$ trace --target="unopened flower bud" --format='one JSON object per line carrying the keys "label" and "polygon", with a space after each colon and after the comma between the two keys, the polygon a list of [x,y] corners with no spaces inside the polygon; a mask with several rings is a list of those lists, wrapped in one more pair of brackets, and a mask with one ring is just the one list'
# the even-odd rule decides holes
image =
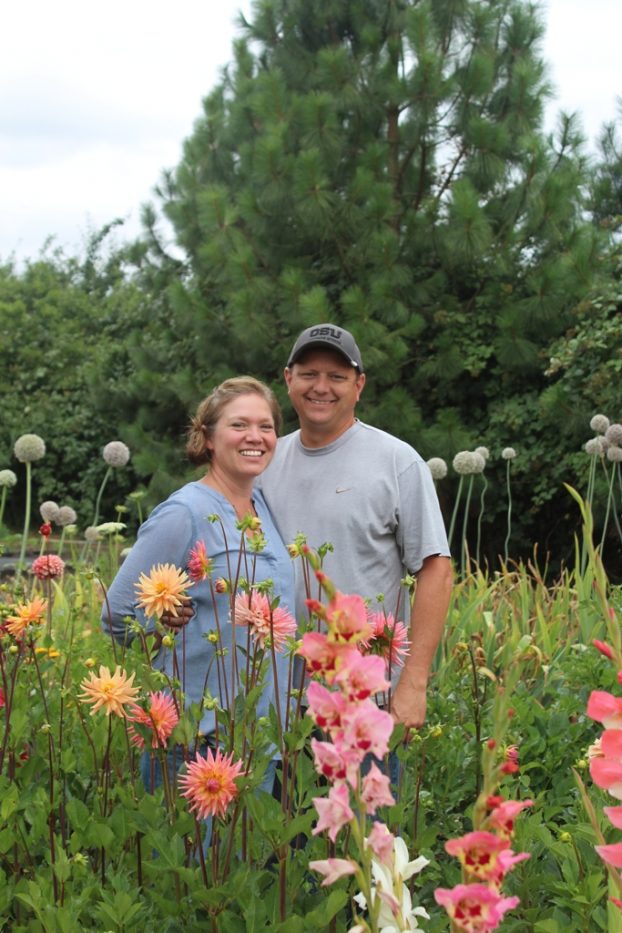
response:
{"label": "unopened flower bud", "polygon": [[221,577],[216,580],[214,585],[217,593],[222,594],[228,593],[230,588],[229,585],[229,581],[222,577]]}
{"label": "unopened flower bud", "polygon": [[91,657],[89,657],[84,662],[86,667],[90,669],[95,667],[97,662],[95,658]]}
{"label": "unopened flower bud", "polygon": [[46,538],[50,535],[52,531],[52,525],[48,522],[44,522],[39,529],[39,534]]}

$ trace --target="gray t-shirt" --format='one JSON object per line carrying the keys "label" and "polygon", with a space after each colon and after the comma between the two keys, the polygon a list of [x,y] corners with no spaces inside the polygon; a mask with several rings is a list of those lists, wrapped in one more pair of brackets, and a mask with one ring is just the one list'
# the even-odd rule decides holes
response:
{"label": "gray t-shirt", "polygon": [[[298,431],[279,439],[273,461],[256,483],[261,489],[283,540],[287,545],[302,531],[313,550],[328,541],[335,551],[326,555],[323,568],[342,593],[357,593],[370,600],[376,609],[376,596],[383,593],[385,610],[408,622],[407,595],[399,583],[405,574],[418,572],[426,558],[436,555],[449,556],[447,538],[435,488],[428,466],[413,448],[392,435],[358,421],[335,441],[323,448],[304,448]],[[296,562],[296,610],[298,619],[307,618],[303,563],[299,558]],[[311,596],[317,597],[318,584],[312,579]]]}

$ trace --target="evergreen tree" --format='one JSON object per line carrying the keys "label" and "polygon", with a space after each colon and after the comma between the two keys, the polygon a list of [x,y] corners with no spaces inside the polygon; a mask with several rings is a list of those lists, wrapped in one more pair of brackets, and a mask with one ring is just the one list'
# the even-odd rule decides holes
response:
{"label": "evergreen tree", "polygon": [[[549,91],[541,53],[542,23],[535,4],[513,0],[257,0],[251,22],[242,22],[233,62],[206,100],[177,170],[164,177],[159,193],[160,208],[175,232],[176,249],[173,255],[158,232],[158,214],[147,210],[148,239],[141,256],[143,282],[151,282],[156,320],[142,326],[141,347],[150,360],[135,360],[141,395],[128,400],[127,413],[142,436],[161,405],[163,433],[178,436],[188,408],[221,377],[246,371],[280,383],[280,373],[294,335],[310,323],[329,319],[350,328],[361,343],[369,375],[360,415],[411,442],[425,455],[451,456],[461,447],[483,444],[526,448],[540,430],[523,408],[525,398],[535,404],[546,382],[544,350],[568,325],[570,311],[588,287],[599,238],[585,218],[581,189],[587,173],[575,122],[564,119],[554,140],[542,133],[543,107]],[[530,461],[524,457],[522,497],[528,514]],[[522,524],[526,542],[532,520],[544,515],[536,509]]]}

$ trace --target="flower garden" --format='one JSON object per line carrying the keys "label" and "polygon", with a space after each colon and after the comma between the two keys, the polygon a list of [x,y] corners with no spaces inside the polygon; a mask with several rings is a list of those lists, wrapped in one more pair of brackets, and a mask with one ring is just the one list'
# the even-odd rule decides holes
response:
{"label": "flower garden", "polygon": [[[92,524],[81,532],[73,509],[50,502],[35,505],[36,462],[46,451],[37,435],[24,435],[14,446],[26,484],[24,527],[15,572],[4,576],[0,601],[0,929],[15,931],[351,931],[575,931],[622,930],[622,705],[620,591],[608,582],[601,557],[606,531],[593,532],[592,517],[596,470],[606,471],[606,522],[618,523],[619,445],[608,423],[594,421],[586,488],[567,490],[578,517],[574,565],[550,581],[535,561],[518,565],[511,562],[511,463],[517,451],[506,447],[508,515],[506,552],[495,572],[478,567],[479,518],[484,501],[485,447],[453,463],[461,481],[449,527],[460,570],[430,689],[427,722],[418,733],[406,737],[383,709],[393,672],[408,649],[406,633],[389,612],[371,615],[357,594],[340,594],[322,571],[322,552],[313,552],[303,538],[289,543],[292,560],[305,562],[310,582],[309,620],[301,627],[252,576],[212,579],[209,555],[199,540],[187,567],[157,566],[136,582],[137,601],[155,622],[157,646],[136,624],[130,644],[115,643],[100,623],[106,592],[129,539],[123,521],[99,521],[103,490],[130,455],[125,445],[113,441],[104,448],[105,471]],[[230,613],[210,635],[221,684],[231,699],[226,710],[207,692],[200,705],[184,703],[184,638],[158,621],[204,580],[229,597]],[[255,713],[263,679],[278,655],[288,658],[288,702],[262,717]],[[251,517],[239,525],[249,560],[262,546],[261,529]],[[237,654],[220,647],[225,624],[243,630],[246,648]],[[0,531],[5,503],[18,476],[9,468],[0,471]],[[153,664],[155,650],[172,652],[177,677],[166,678]],[[207,747],[198,727],[205,709],[216,716],[215,744]],[[274,793],[262,790],[273,758],[279,758]],[[299,690],[292,671],[303,660],[309,676]],[[34,553],[30,528],[37,508],[42,518]],[[468,523],[478,522],[475,554],[467,546]],[[438,461],[429,465],[439,483],[444,469]]]}

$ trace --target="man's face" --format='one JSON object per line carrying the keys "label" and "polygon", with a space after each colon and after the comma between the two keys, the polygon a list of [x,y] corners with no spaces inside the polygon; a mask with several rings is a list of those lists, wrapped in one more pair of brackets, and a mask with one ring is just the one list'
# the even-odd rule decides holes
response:
{"label": "man's face", "polygon": [[312,349],[302,356],[292,367],[285,370],[285,377],[291,402],[299,417],[303,435],[311,435],[306,441],[312,440],[324,446],[338,437],[354,422],[354,411],[365,383],[365,374],[359,374],[339,353],[326,349]]}

